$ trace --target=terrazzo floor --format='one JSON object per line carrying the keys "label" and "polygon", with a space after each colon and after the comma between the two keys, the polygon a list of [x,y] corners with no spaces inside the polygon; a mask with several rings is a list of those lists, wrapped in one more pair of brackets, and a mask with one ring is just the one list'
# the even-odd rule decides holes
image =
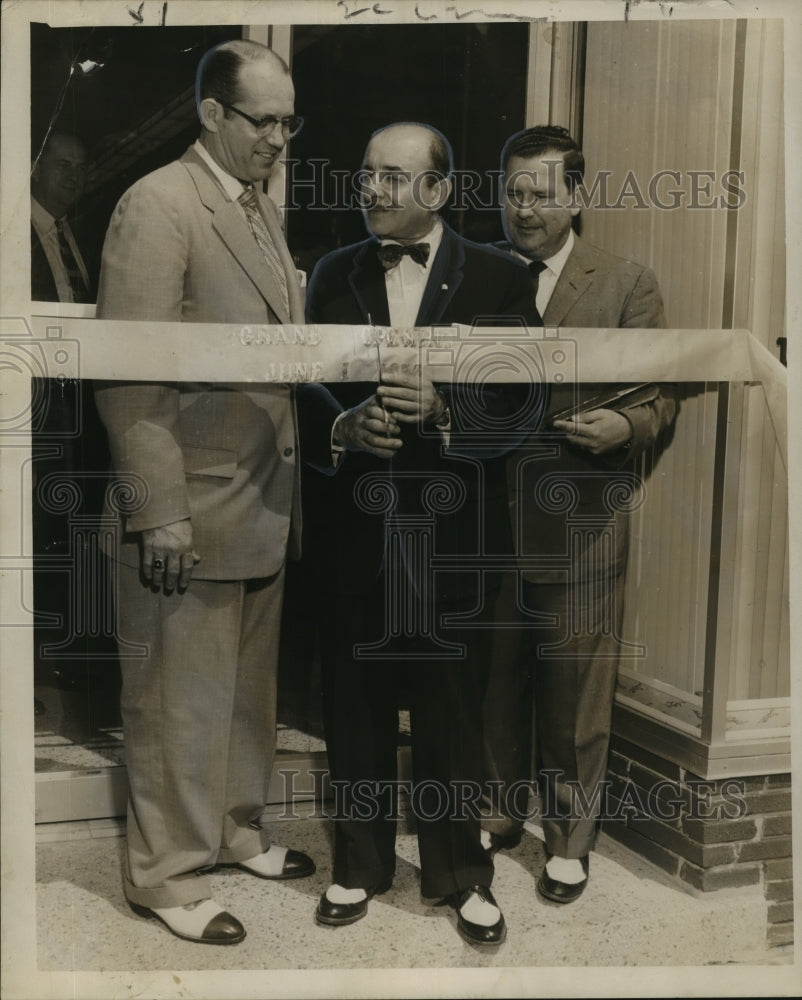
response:
{"label": "terrazzo floor", "polygon": [[[308,814],[315,806],[296,803],[299,820],[279,820],[279,806],[264,816],[276,841],[309,852],[319,865],[315,876],[294,882],[268,883],[231,867],[211,874],[215,898],[245,924],[248,937],[239,945],[227,948],[198,946],[173,937],[158,921],[136,917],[122,897],[121,874],[125,844],[123,822],[118,819],[39,824],[36,828],[36,973],[19,997],[79,1000],[178,997],[208,998],[339,997],[631,996],[802,996],[802,991],[782,992],[773,973],[791,973],[792,949],[765,949],[767,903],[760,885],[705,894],[681,888],[660,870],[602,833],[592,858],[590,884],[578,902],[564,908],[538,899],[534,886],[545,862],[540,828],[531,822],[518,849],[497,856],[493,890],[508,923],[507,941],[497,949],[476,949],[459,938],[452,910],[421,898],[417,844],[410,817],[400,820],[397,843],[398,869],[392,890],[371,901],[366,919],[346,928],[319,927],[313,918],[316,902],[331,880],[331,829],[328,820]],[[89,741],[51,724],[63,701],[51,700],[37,726],[37,771],[122,763],[121,733],[112,720]],[[278,740],[283,751],[307,753],[323,748],[319,738],[282,725]],[[401,744],[408,728],[403,714],[399,726]],[[732,993],[721,980],[731,975]]]}
{"label": "terrazzo floor", "polygon": [[399,827],[397,876],[390,892],[371,901],[367,918],[347,928],[318,927],[312,919],[317,900],[330,882],[330,825],[325,819],[313,818],[269,823],[276,840],[312,854],[319,867],[309,879],[271,884],[236,869],[220,869],[212,875],[214,897],[244,923],[249,934],[243,944],[227,948],[197,946],[173,937],[158,922],[135,916],[122,897],[120,875],[125,841],[119,820],[49,825],[37,827],[37,937],[39,970],[293,969],[656,966],[776,962],[779,954],[765,951],[766,906],[761,886],[703,894],[682,891],[657,869],[603,834],[592,857],[590,884],[579,901],[564,907],[539,901],[533,888],[545,860],[539,828],[529,824],[519,848],[497,856],[493,889],[508,924],[507,940],[499,949],[477,950],[458,937],[451,909],[420,899],[417,841],[404,818]]}

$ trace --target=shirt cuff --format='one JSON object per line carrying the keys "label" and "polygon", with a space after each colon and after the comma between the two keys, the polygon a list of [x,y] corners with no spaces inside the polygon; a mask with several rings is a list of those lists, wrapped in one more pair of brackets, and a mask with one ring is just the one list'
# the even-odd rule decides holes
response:
{"label": "shirt cuff", "polygon": [[344,412],[338,415],[332,425],[330,440],[330,446],[332,466],[337,467],[342,455],[346,450],[344,446],[336,443],[335,441],[337,425],[345,414]]}
{"label": "shirt cuff", "polygon": [[442,415],[435,425],[441,435],[444,444],[447,448],[450,443],[452,425],[450,408],[446,400],[442,394],[437,393],[444,406],[444,410]]}

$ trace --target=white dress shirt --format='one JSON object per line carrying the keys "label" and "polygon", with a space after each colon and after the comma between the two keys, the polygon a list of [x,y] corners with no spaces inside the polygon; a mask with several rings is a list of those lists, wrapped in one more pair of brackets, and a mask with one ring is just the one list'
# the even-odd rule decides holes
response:
{"label": "white dress shirt", "polygon": [[[428,243],[430,247],[429,255],[425,264],[419,264],[408,255],[404,255],[396,266],[384,273],[390,321],[390,326],[402,328],[414,326],[430,274],[431,267],[442,239],[443,232],[442,221],[435,217],[431,230],[416,241]],[[343,447],[335,442],[337,426],[344,414],[340,414],[335,421],[332,430],[332,463],[337,466]],[[446,413],[446,421],[439,429],[444,443],[448,445],[450,437],[450,414]],[[398,244],[398,240],[386,239],[380,240],[382,245]]]}
{"label": "white dress shirt", "polygon": [[[68,275],[60,251],[56,220],[32,195],[31,200],[31,221],[41,243],[55,282],[59,302],[73,302],[74,298]],[[88,290],[89,286],[88,274],[84,261],[68,223],[65,218],[62,223],[63,231]]]}
{"label": "white dress shirt", "polygon": [[[416,241],[430,244],[430,251],[426,264],[420,264],[407,255],[403,256],[397,266],[384,273],[391,326],[404,328],[414,326],[429,277],[432,264],[442,239],[442,221],[436,217],[429,232]],[[397,240],[381,239],[381,245],[398,244]]]}
{"label": "white dress shirt", "polygon": [[[574,236],[573,229],[570,229],[567,239],[558,252],[551,257],[543,261],[545,267],[539,276],[536,300],[536,306],[540,316],[544,316],[545,311],[555,287],[574,245]],[[531,263],[531,259],[526,257],[514,250],[515,255],[528,264]]]}
{"label": "white dress shirt", "polygon": [[246,186],[238,179],[223,169],[213,158],[200,141],[196,140],[193,147],[200,157],[209,167],[222,186],[225,192],[237,204],[245,218],[244,210],[238,200]]}

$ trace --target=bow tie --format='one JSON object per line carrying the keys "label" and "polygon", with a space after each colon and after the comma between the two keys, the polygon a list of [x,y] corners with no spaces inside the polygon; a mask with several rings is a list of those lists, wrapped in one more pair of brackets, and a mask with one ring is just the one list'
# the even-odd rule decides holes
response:
{"label": "bow tie", "polygon": [[384,269],[388,271],[397,266],[403,256],[408,255],[420,265],[425,266],[429,256],[430,244],[425,242],[408,245],[392,244],[380,245],[377,249],[377,255]]}

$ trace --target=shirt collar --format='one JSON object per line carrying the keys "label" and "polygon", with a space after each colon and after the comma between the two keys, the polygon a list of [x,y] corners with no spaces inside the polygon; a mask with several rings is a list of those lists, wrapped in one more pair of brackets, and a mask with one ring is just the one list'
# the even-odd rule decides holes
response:
{"label": "shirt collar", "polygon": [[238,199],[247,185],[243,185],[241,181],[223,169],[212,157],[208,151],[198,138],[193,147],[204,162],[208,166],[223,188],[225,192],[234,202]]}
{"label": "shirt collar", "polygon": [[[564,244],[557,252],[549,258],[543,261],[547,268],[557,277],[559,277],[574,246],[574,231],[570,228],[568,236]],[[513,247],[513,253],[527,264],[532,263],[531,258],[527,258]]]}
{"label": "shirt collar", "polygon": [[37,201],[35,197],[31,196],[31,218],[36,227],[42,231],[47,231],[54,226],[57,220]]}

